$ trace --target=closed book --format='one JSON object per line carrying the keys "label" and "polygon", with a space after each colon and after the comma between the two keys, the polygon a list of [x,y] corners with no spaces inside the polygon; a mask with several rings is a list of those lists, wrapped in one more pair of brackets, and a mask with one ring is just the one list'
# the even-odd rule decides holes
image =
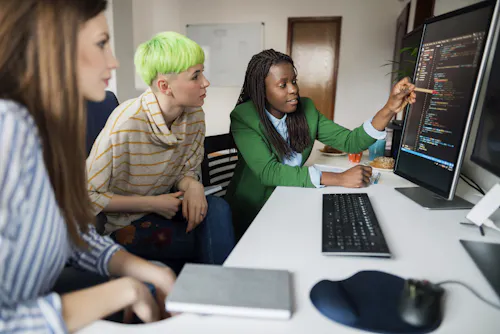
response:
{"label": "closed book", "polygon": [[166,299],[166,309],[170,312],[192,313],[276,319],[289,319],[292,314],[291,280],[289,271],[284,270],[274,270],[225,267],[213,265],[195,264],[186,264],[179,275],[173,289]]}

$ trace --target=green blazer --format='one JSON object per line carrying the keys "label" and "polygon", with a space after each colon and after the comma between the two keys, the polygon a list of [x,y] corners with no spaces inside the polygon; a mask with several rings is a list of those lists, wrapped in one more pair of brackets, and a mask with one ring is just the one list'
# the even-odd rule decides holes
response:
{"label": "green blazer", "polygon": [[291,167],[282,163],[283,159],[279,156],[269,140],[264,127],[261,122],[254,103],[249,101],[239,105],[232,111],[230,128],[239,152],[237,165],[233,176],[227,190],[225,198],[230,205],[233,213],[233,222],[237,240],[241,237],[263,206],[277,186],[306,187],[314,187],[310,179],[308,168],[303,165],[310,155],[315,139],[325,144],[349,153],[356,153],[364,150],[374,143],[375,139],[368,135],[362,126],[351,131],[337,124],[323,116],[315,107],[311,99],[302,97],[300,101],[305,112],[312,144],[302,152],[302,166]]}

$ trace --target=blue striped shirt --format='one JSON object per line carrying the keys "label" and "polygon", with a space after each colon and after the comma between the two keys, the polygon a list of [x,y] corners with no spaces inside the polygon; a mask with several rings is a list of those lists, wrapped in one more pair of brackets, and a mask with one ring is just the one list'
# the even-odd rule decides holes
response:
{"label": "blue striped shirt", "polygon": [[65,333],[67,329],[62,317],[61,296],[51,291],[64,266],[68,261],[75,267],[108,276],[107,266],[111,256],[120,248],[110,238],[99,236],[93,227],[88,234],[82,236],[89,245],[89,250],[85,252],[76,249],[69,240],[67,229],[56,200],[43,159],[41,142],[33,119],[26,109],[11,101],[0,100],[0,333],[32,332]]}

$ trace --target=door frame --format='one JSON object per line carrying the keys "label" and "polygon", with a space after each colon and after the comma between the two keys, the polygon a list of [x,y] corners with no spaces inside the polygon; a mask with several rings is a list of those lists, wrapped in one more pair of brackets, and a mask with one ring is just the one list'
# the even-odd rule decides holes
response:
{"label": "door frame", "polygon": [[333,75],[333,94],[331,110],[329,110],[329,118],[333,121],[336,101],[337,83],[338,72],[341,40],[342,18],[341,16],[331,16],[327,17],[289,17],[288,20],[287,43],[287,54],[291,56],[292,43],[293,37],[293,24],[300,22],[333,22],[338,23],[339,27],[336,38],[335,54],[332,77]]}
{"label": "door frame", "polygon": [[435,2],[435,0],[417,0],[416,3],[414,16],[413,29],[421,25],[428,19],[434,16]]}

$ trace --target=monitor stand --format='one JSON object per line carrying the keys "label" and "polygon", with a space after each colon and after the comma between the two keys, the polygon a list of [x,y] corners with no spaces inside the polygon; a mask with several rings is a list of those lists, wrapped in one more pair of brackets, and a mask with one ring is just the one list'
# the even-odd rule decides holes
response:
{"label": "monitor stand", "polygon": [[423,207],[430,210],[452,210],[467,209],[471,209],[474,205],[460,197],[456,196],[451,201],[443,198],[428,190],[421,187],[407,187],[403,188],[394,188],[399,192],[412,200]]}
{"label": "monitor stand", "polygon": [[474,223],[479,226],[484,225],[500,232],[500,228],[496,226],[494,222],[490,218],[500,206],[500,184],[495,184],[486,194],[474,207],[467,215],[466,218]]}

